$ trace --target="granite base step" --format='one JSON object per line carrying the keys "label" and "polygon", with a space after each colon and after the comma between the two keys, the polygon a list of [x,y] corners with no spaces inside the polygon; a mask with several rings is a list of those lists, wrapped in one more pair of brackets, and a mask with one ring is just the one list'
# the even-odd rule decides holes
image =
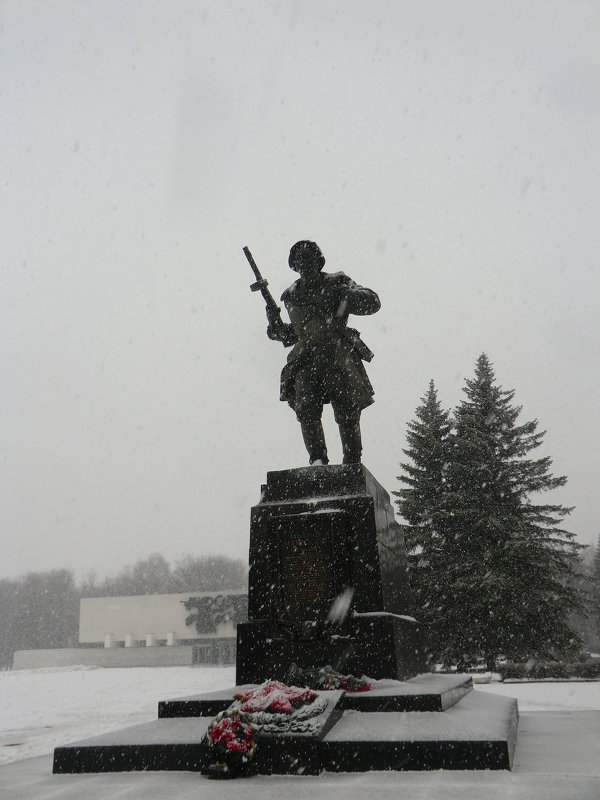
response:
{"label": "granite base step", "polygon": [[[310,732],[259,734],[256,761],[257,771],[262,774],[318,774],[323,771],[342,772],[360,772],[373,770],[494,769],[511,769],[516,743],[518,724],[517,700],[473,691],[470,681],[463,676],[439,676],[431,675],[405,682],[401,691],[394,681],[377,682],[372,692],[351,695],[340,691],[320,693],[327,698],[327,709]],[[217,712],[230,705],[235,689],[170,702],[184,705],[163,706],[161,717],[155,721],[55,748],[53,772],[58,773],[111,772],[142,770],[173,770],[206,771],[211,755],[205,743],[206,730]],[[418,710],[416,704],[434,701],[440,706],[433,710]],[[207,715],[199,715],[201,709],[211,709]],[[404,703],[407,710],[397,710]]]}
{"label": "granite base step", "polygon": [[[55,773],[111,772],[129,771],[164,770],[206,771],[212,759],[212,754],[206,745],[205,734],[213,718],[214,717],[165,718],[88,739],[55,749],[53,769]],[[323,713],[309,721],[308,730],[272,733],[260,732],[257,739],[260,754],[259,771],[264,774],[295,774],[318,775],[322,770],[322,742],[344,713],[339,707],[342,691],[329,691],[318,694],[328,703]]]}
{"label": "granite base step", "polygon": [[[340,702],[342,710],[379,711],[445,711],[472,690],[473,686],[471,677],[466,675],[431,674],[427,673],[405,681],[387,680],[374,681],[370,692],[344,693]],[[213,716],[226,709],[233,701],[235,694],[250,688],[254,685],[246,685],[208,693],[158,702],[158,718]]]}
{"label": "granite base step", "polygon": [[512,769],[519,720],[517,700],[473,691],[443,713],[417,711],[410,714],[398,712],[373,712],[345,711],[336,726],[328,733],[323,744],[321,763],[324,770],[336,772],[362,772],[374,770],[480,770]]}

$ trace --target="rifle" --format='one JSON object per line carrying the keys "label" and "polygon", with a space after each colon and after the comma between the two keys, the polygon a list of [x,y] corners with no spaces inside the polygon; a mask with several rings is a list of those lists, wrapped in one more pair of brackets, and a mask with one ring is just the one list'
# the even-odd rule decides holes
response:
{"label": "rifle", "polygon": [[266,311],[270,326],[278,333],[282,334],[285,329],[283,321],[280,314],[280,308],[276,303],[268,288],[268,281],[263,278],[247,246],[243,246],[243,251],[254,273],[256,280],[250,287],[252,292],[260,291],[266,304]]}

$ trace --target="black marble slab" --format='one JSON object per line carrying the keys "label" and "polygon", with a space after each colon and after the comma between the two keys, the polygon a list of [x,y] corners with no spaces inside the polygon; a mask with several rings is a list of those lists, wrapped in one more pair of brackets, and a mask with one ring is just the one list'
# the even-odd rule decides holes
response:
{"label": "black marble slab", "polygon": [[472,677],[465,675],[449,675],[425,674],[403,682],[393,681],[374,681],[371,692],[345,693],[341,701],[341,707],[345,710],[354,710],[365,712],[420,711],[442,712],[456,704],[473,689]]}
{"label": "black marble slab", "polygon": [[164,719],[138,725],[54,748],[53,773],[89,773],[139,771],[201,771],[203,755],[203,739],[212,717],[196,719]]}
{"label": "black marble slab", "polygon": [[346,711],[337,725],[328,735],[323,744],[322,763],[326,771],[341,772],[363,772],[375,770],[508,770],[512,768],[518,728],[518,707],[516,699],[490,695],[475,690],[464,697],[444,713],[417,711],[413,713]]}
{"label": "black marble slab", "polygon": [[[380,711],[445,711],[472,690],[473,686],[471,676],[459,674],[455,675],[426,673],[405,681],[389,680],[373,681],[371,690],[367,692],[342,692],[339,701],[340,710],[352,709],[365,712]],[[158,718],[194,717],[215,715],[228,707],[233,701],[235,695],[254,686],[248,685],[186,697],[161,701],[158,705]]]}
{"label": "black marble slab", "polygon": [[254,688],[257,684],[246,684],[223,690],[219,690],[183,698],[159,701],[158,706],[158,718],[191,717],[212,717],[225,710],[232,704],[236,694]]}
{"label": "black marble slab", "polygon": [[[208,772],[212,754],[205,741],[206,730],[213,719],[212,715],[207,717],[165,718],[55,748],[53,766],[53,773],[90,773],[159,770],[174,770]],[[284,732],[259,731],[256,739],[260,755],[259,770],[261,774],[294,774],[317,775],[322,771],[321,756],[323,739],[341,717],[343,712],[339,706],[342,691],[329,691],[318,695],[326,700],[326,708],[321,714],[308,721],[308,730],[292,730]]]}

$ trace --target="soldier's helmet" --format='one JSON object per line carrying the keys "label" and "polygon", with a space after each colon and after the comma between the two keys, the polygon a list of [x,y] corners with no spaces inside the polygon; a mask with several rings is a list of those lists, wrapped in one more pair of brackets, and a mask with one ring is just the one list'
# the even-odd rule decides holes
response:
{"label": "soldier's helmet", "polygon": [[308,240],[302,240],[293,245],[290,251],[288,262],[290,268],[296,271],[300,271],[304,265],[316,265],[321,270],[325,264],[325,259],[319,247],[315,242]]}

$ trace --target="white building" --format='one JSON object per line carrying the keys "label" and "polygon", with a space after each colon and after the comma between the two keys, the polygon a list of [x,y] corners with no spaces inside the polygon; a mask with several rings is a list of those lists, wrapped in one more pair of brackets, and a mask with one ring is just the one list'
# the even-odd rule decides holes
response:
{"label": "white building", "polygon": [[235,663],[237,622],[247,619],[247,593],[243,590],[226,590],[221,592],[209,592],[111,597],[83,598],[80,602],[79,635],[80,648],[16,651],[13,660],[13,668],[18,669],[79,664],[98,666],[150,666]]}

